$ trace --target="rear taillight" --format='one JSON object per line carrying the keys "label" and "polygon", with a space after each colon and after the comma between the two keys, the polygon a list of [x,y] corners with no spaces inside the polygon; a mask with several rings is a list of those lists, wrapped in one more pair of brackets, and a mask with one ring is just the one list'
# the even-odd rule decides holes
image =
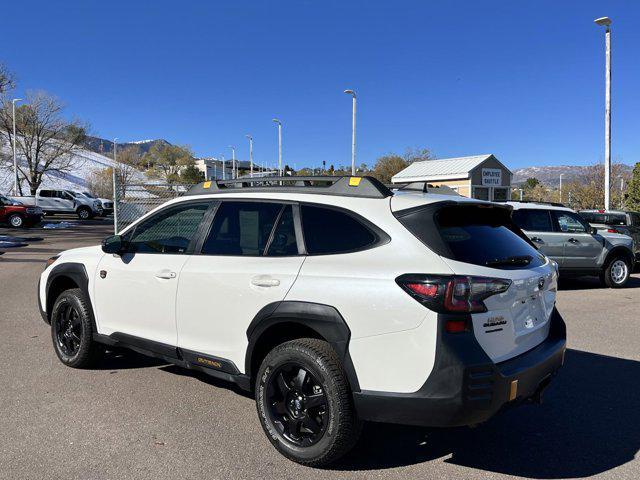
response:
{"label": "rear taillight", "polygon": [[617,234],[622,233],[617,230],[613,228],[608,228],[607,231],[607,233],[613,233]]}
{"label": "rear taillight", "polygon": [[511,284],[511,280],[495,278],[470,276],[437,276],[414,274],[407,274],[397,278],[395,282],[415,299],[430,309],[440,313],[475,313],[487,311],[484,300],[493,295],[505,292]]}

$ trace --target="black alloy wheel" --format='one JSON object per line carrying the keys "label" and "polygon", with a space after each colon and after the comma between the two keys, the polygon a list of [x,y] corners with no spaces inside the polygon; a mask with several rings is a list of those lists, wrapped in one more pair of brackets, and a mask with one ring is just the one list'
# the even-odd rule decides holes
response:
{"label": "black alloy wheel", "polygon": [[325,433],[328,422],[329,408],[326,395],[318,380],[308,371],[300,365],[288,363],[279,367],[270,378],[267,390],[267,396],[270,419],[279,431],[287,440],[300,447],[308,447],[318,442]]}
{"label": "black alloy wheel", "polygon": [[94,330],[90,302],[80,289],[70,289],[61,293],[56,300],[51,311],[51,334],[55,353],[63,364],[73,368],[91,368],[99,362],[105,351],[104,346],[94,341],[93,336]]}
{"label": "black alloy wheel", "polygon": [[75,357],[80,349],[83,328],[79,313],[74,305],[68,304],[64,308],[59,311],[54,321],[54,333],[57,345],[61,352],[68,357]]}

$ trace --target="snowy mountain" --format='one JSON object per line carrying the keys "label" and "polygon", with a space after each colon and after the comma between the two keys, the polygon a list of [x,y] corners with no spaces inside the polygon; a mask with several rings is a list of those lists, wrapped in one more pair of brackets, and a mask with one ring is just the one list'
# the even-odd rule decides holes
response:
{"label": "snowy mountain", "polygon": [[[113,141],[105,139],[99,137],[87,136],[85,143],[87,149],[100,154],[111,154],[113,151]],[[170,143],[163,139],[149,139],[143,140],[117,143],[118,151],[129,146],[135,146],[143,153],[147,153],[155,144],[166,145],[170,145]]]}
{"label": "snowy mountain", "polygon": [[[579,166],[562,165],[558,166],[538,166],[522,168],[513,170],[513,178],[512,183],[515,185],[522,183],[529,178],[534,177],[544,184],[551,187],[557,187],[559,184],[560,173],[563,175],[563,182],[574,180],[585,175],[591,167],[589,166]],[[631,174],[634,167],[624,164],[621,167],[624,174]]]}

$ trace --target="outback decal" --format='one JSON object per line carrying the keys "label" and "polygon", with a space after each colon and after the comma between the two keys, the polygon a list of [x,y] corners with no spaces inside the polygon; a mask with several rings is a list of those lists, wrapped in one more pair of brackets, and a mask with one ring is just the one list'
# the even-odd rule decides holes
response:
{"label": "outback decal", "polygon": [[221,369],[222,365],[220,362],[208,359],[201,357],[197,357],[196,359],[197,363],[202,364],[209,367],[214,368]]}

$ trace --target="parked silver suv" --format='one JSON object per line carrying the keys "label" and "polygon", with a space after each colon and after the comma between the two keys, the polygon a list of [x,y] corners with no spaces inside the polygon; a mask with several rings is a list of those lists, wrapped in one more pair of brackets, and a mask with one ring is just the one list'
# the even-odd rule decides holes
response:
{"label": "parked silver suv", "polygon": [[514,209],[512,216],[514,221],[543,253],[558,263],[561,277],[574,276],[599,276],[604,285],[614,288],[623,287],[627,282],[634,265],[633,240],[626,235],[601,231],[591,227],[587,221],[576,212],[568,208],[549,204],[521,202],[508,202]]}

